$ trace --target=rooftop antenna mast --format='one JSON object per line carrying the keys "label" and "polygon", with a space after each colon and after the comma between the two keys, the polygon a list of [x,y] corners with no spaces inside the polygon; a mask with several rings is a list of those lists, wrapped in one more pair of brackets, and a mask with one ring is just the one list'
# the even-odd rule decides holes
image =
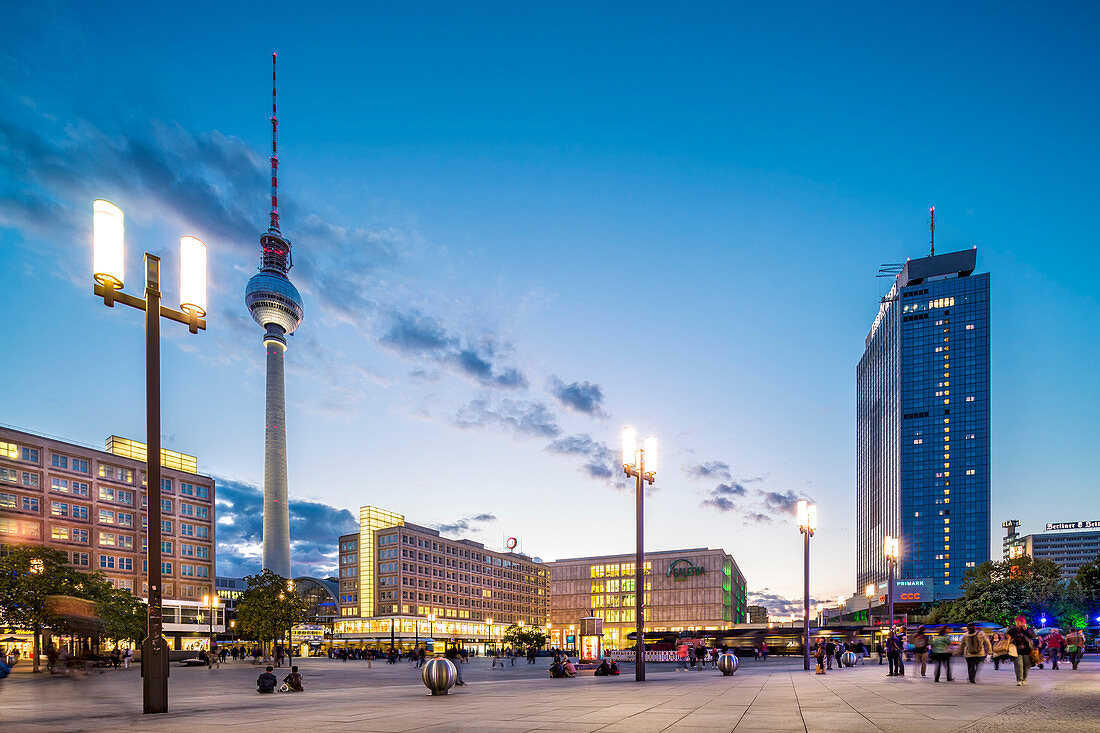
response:
{"label": "rooftop antenna mast", "polygon": [[277,145],[277,121],[276,98],[276,64],[277,54],[273,51],[272,56],[272,112],[271,116],[272,134],[272,147],[270,159],[271,167],[271,203],[269,231],[279,232],[278,193],[278,168]]}
{"label": "rooftop antenna mast", "polygon": [[934,205],[930,209],[930,231],[931,237],[930,241],[931,249],[931,256],[935,256],[934,243]]}

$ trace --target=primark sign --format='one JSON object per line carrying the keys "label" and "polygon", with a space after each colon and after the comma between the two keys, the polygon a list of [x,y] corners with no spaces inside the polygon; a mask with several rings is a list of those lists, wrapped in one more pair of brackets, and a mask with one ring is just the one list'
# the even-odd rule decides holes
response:
{"label": "primark sign", "polygon": [[1100,521],[1080,521],[1078,522],[1056,523],[1049,523],[1045,525],[1045,531],[1064,530],[1095,529],[1100,529]]}

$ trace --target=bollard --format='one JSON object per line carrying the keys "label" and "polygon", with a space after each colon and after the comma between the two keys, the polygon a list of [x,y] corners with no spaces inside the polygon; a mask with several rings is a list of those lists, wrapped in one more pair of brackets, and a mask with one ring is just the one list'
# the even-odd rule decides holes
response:
{"label": "bollard", "polygon": [[856,655],[852,652],[849,651],[842,654],[841,659],[844,666],[849,667],[854,666],[856,659]]}
{"label": "bollard", "polygon": [[739,666],[739,659],[735,654],[731,653],[720,654],[717,665],[724,676],[730,676],[735,673]]}
{"label": "bollard", "polygon": [[457,679],[457,671],[453,663],[443,657],[435,657],[425,663],[422,669],[422,680],[429,690],[431,695],[446,695]]}

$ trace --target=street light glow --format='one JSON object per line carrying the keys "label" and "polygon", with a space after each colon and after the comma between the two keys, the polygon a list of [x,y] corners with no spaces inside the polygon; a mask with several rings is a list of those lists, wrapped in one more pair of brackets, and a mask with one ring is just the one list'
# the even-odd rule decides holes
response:
{"label": "street light glow", "polygon": [[865,589],[865,593],[869,598],[875,595],[875,588],[874,584],[868,584]]}
{"label": "street light glow", "polygon": [[637,451],[636,446],[637,442],[636,437],[636,430],[632,427],[624,427],[622,433],[622,462],[624,466],[635,465]]}
{"label": "street light glow", "polygon": [[119,207],[109,201],[98,199],[93,202],[93,278],[105,287],[122,288],[124,283],[124,214]]}
{"label": "street light glow", "polygon": [[195,236],[183,236],[180,240],[180,308],[185,312],[194,313],[199,317],[206,316],[207,276],[207,246]]}
{"label": "street light glow", "polygon": [[884,555],[897,561],[899,555],[900,546],[898,538],[888,536],[884,538]]}
{"label": "street light glow", "polygon": [[644,459],[648,473],[656,474],[658,467],[658,441],[657,436],[645,436],[644,443]]}

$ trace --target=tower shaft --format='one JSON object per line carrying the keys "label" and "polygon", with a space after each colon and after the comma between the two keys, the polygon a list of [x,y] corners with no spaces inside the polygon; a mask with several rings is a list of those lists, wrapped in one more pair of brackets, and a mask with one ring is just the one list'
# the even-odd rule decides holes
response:
{"label": "tower shaft", "polygon": [[287,449],[285,423],[285,388],[284,365],[285,344],[273,338],[265,338],[266,360],[265,463],[262,563],[263,569],[268,569],[285,578],[291,578],[288,492],[287,487]]}

